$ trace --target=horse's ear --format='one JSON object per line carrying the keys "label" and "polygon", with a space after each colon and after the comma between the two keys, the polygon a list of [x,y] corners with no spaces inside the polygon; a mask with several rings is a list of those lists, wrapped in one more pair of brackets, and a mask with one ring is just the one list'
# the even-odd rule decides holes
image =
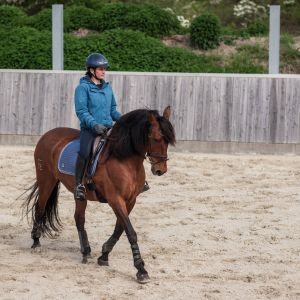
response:
{"label": "horse's ear", "polygon": [[150,112],[148,119],[150,123],[153,128],[156,127],[158,127],[159,129],[159,125],[158,121],[157,121],[155,116],[151,113]]}
{"label": "horse's ear", "polygon": [[169,120],[171,112],[171,110],[170,106],[168,106],[164,109],[163,116],[164,118],[168,120]]}

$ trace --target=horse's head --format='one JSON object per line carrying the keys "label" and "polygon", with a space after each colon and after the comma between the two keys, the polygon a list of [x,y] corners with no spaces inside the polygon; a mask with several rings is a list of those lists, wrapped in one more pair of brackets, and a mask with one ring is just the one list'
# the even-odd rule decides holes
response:
{"label": "horse's head", "polygon": [[151,126],[148,138],[148,143],[147,156],[151,164],[151,170],[153,174],[160,176],[167,172],[167,162],[168,158],[167,153],[168,145],[169,143],[174,144],[175,142],[175,137],[172,125],[169,121],[169,119],[171,112],[170,106],[165,108],[163,113],[163,117],[157,117],[150,113],[149,119]]}

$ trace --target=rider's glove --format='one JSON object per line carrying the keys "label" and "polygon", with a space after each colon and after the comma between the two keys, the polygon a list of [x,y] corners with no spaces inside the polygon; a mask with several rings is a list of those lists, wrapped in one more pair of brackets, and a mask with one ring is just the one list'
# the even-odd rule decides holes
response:
{"label": "rider's glove", "polygon": [[106,127],[100,124],[96,124],[93,129],[94,129],[94,132],[99,135],[104,135],[102,134],[106,133],[107,129]]}

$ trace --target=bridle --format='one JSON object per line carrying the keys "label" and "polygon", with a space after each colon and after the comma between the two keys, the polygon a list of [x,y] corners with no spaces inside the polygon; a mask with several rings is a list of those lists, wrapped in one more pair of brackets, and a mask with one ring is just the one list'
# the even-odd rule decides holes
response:
{"label": "bridle", "polygon": [[[169,159],[167,155],[163,155],[159,153],[153,152],[151,150],[151,141],[149,144],[149,152],[148,150],[144,158],[147,158],[151,165],[153,165],[166,161],[170,160]],[[157,161],[152,160],[154,159],[157,159]],[[150,138],[152,138],[150,134],[149,137]]]}
{"label": "bridle", "polygon": [[[146,158],[148,158],[148,162],[149,161],[151,165],[153,165],[166,161],[170,160],[169,159],[167,155],[162,155],[157,153],[153,153],[147,152],[146,154]],[[159,159],[157,161],[153,161],[153,158]]]}

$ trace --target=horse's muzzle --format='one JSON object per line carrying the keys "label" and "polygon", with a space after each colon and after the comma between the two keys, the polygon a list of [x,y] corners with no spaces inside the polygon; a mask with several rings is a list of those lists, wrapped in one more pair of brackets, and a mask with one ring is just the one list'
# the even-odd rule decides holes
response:
{"label": "horse's muzzle", "polygon": [[165,171],[163,171],[159,169],[158,170],[154,170],[153,167],[151,170],[153,175],[161,176],[165,173],[167,172]]}

